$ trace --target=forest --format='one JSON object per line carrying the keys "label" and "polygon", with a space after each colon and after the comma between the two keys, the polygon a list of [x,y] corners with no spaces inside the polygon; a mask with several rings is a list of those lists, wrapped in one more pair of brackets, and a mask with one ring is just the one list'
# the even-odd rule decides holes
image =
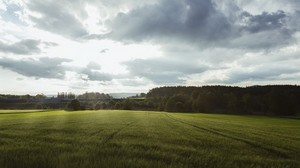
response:
{"label": "forest", "polygon": [[[46,98],[42,93],[35,96],[26,95],[22,96],[8,95],[0,95],[0,107],[3,109],[56,109],[79,110],[119,109],[128,110],[140,110],[155,111],[180,112],[207,113],[238,114],[273,115],[283,115],[287,116],[300,114],[300,87],[296,85],[269,85],[265,86],[254,86],[244,87],[222,86],[203,86],[199,87],[191,86],[187,87],[181,86],[172,87],[168,86],[151,89],[147,94],[142,93],[132,97],[120,99],[116,99],[107,94],[95,92],[89,92],[76,96],[72,93],[58,93],[57,97]],[[76,104],[76,108],[72,108],[72,104]]]}
{"label": "forest", "polygon": [[147,95],[147,100],[153,102],[155,107],[159,110],[173,112],[192,112],[215,113],[244,114],[280,115],[294,115],[299,114],[300,108],[300,87],[292,85],[270,85],[268,86],[258,86],[242,87],[220,86],[185,87],[180,86],[176,87],[167,87],[155,88],[149,91]]}

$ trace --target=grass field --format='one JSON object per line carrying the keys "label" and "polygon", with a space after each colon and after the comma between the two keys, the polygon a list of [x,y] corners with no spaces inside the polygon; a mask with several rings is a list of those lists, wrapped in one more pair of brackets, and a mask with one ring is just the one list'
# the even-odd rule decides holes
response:
{"label": "grass field", "polygon": [[168,113],[160,112],[116,111],[80,111],[76,112],[54,111],[2,111],[0,113],[0,168],[43,167],[170,167],[300,167],[300,119],[254,116],[246,116],[203,114]]}

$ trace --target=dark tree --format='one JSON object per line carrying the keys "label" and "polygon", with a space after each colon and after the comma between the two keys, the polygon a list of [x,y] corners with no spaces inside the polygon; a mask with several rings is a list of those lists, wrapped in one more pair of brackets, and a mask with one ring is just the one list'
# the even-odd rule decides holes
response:
{"label": "dark tree", "polygon": [[[235,87],[227,86],[218,86],[186,87],[182,86],[172,87],[163,87],[151,89],[147,94],[146,99],[154,102],[154,110],[176,111],[181,112],[195,112],[218,113],[228,113],[249,114],[278,115],[300,115],[300,87],[295,85],[268,85],[266,86]],[[186,97],[183,99],[178,97]]]}
{"label": "dark tree", "polygon": [[79,100],[75,99],[73,99],[67,106],[67,110],[69,110],[74,111],[82,109],[81,108]]}
{"label": "dark tree", "polygon": [[132,101],[130,99],[126,99],[123,103],[123,109],[126,110],[132,110]]}
{"label": "dark tree", "polygon": [[166,111],[175,112],[187,112],[191,110],[191,104],[189,100],[189,97],[186,96],[182,94],[177,94],[179,95],[175,95],[168,99],[167,103],[166,101],[165,109]]}

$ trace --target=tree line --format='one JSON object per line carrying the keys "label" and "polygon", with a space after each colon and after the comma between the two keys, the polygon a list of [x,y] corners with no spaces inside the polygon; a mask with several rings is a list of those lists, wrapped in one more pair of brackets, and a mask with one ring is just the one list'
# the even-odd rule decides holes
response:
{"label": "tree line", "polygon": [[178,112],[211,113],[236,114],[247,114],[270,115],[300,115],[300,87],[295,85],[269,85],[267,86],[233,87],[231,86],[213,86],[191,87],[178,86],[176,87],[161,87],[152,89],[145,95],[143,94],[143,99],[137,99],[133,97],[125,99],[104,99],[91,102],[84,102],[83,108],[88,109],[114,109],[137,110],[150,110],[157,111]]}
{"label": "tree line", "polygon": [[281,115],[295,115],[300,113],[300,87],[295,85],[269,85],[267,86],[255,86],[245,87],[217,86],[187,87],[180,86],[176,87],[165,87],[155,88],[149,91],[146,98],[154,103],[154,105],[157,110],[173,112],[192,112],[215,113],[245,114]]}
{"label": "tree line", "polygon": [[216,86],[186,87],[182,86],[172,87],[165,87],[153,88],[146,94],[142,93],[125,99],[115,99],[107,94],[95,92],[87,92],[75,97],[75,94],[63,92],[59,93],[57,97],[47,98],[42,93],[35,96],[25,95],[21,96],[9,95],[0,95],[0,108],[13,109],[31,109],[33,108],[54,109],[82,110],[86,109],[90,110],[109,109],[140,110],[148,110],[174,112],[214,113],[237,114],[248,114],[271,115],[300,115],[300,87],[295,85],[269,85],[265,86],[236,87],[228,86]]}

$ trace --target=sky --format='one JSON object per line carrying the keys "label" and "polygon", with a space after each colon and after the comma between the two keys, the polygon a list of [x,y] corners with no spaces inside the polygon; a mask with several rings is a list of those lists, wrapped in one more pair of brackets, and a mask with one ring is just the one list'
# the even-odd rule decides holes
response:
{"label": "sky", "polygon": [[0,0],[0,94],[55,94],[59,92],[72,92],[77,94],[85,92],[102,92],[106,93],[127,92],[139,93],[146,92],[151,88],[163,86],[191,86],[214,85],[242,86],[276,84],[300,84],[300,0],[221,0],[154,0],[150,1],[132,0],[63,0],[59,1],[49,0]]}

